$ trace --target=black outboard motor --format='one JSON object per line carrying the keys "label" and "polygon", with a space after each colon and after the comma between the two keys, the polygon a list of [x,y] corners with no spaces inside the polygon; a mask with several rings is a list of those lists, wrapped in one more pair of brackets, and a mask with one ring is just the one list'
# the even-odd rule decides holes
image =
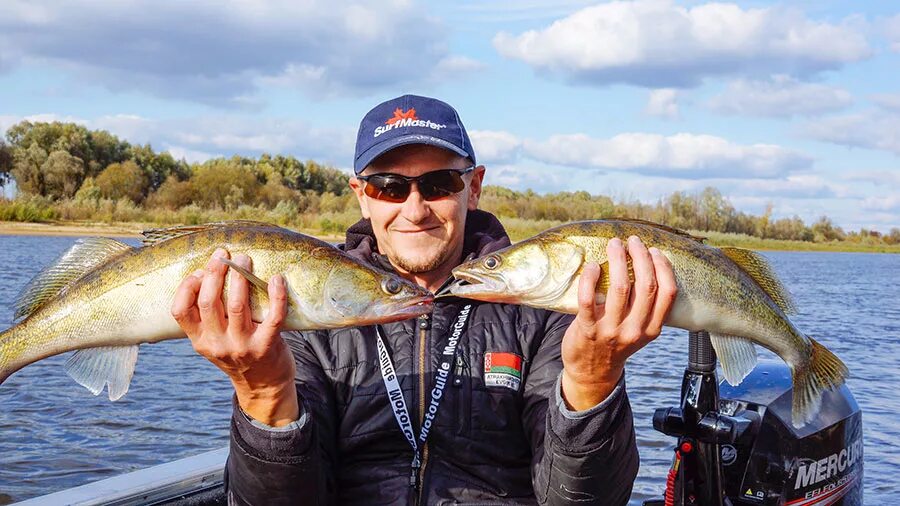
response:
{"label": "black outboard motor", "polygon": [[715,370],[716,358],[706,332],[692,332],[690,336],[689,361],[682,384],[682,404],[678,407],[657,409],[653,419],[654,429],[679,438],[663,501],[645,501],[644,506],[680,506],[687,505],[720,506],[754,505],[761,506],[854,506],[863,504],[863,453],[861,412],[846,384],[824,394],[820,410],[812,421],[798,429],[791,424],[792,387],[790,369],[782,362],[761,362],[737,387],[718,383]]}

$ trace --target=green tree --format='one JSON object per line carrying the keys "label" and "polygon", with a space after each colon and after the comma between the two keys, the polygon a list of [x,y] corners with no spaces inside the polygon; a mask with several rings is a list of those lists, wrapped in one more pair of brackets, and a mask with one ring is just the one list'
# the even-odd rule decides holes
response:
{"label": "green tree", "polygon": [[135,203],[142,202],[149,188],[149,179],[141,168],[132,159],[122,163],[115,163],[110,165],[97,176],[96,183],[102,197],[117,200],[125,197]]}
{"label": "green tree", "polygon": [[13,151],[11,147],[5,143],[4,139],[0,139],[0,188],[4,187],[12,178],[12,174],[11,173],[14,166],[14,160]]}
{"label": "green tree", "polygon": [[52,198],[70,198],[74,196],[80,185],[84,175],[85,169],[83,160],[64,150],[59,150],[51,153],[41,167],[44,184],[44,194]]}
{"label": "green tree", "polygon": [[36,142],[30,145],[27,149],[17,148],[14,152],[14,165],[12,170],[12,174],[16,182],[18,190],[27,193],[35,195],[44,195],[44,178],[41,168],[48,158],[48,153]]}

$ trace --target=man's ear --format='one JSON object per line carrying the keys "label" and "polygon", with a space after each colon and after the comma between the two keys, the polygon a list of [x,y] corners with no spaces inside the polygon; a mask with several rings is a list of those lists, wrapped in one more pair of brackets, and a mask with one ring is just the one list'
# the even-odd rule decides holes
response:
{"label": "man's ear", "polygon": [[473,211],[477,209],[483,187],[482,184],[486,168],[482,165],[478,165],[472,173],[471,181],[469,185],[469,191],[467,205],[468,210]]}
{"label": "man's ear", "polygon": [[354,177],[350,177],[349,181],[349,185],[357,198],[361,213],[363,218],[368,219],[371,217],[368,209],[368,202],[364,193],[363,188],[364,182]]}

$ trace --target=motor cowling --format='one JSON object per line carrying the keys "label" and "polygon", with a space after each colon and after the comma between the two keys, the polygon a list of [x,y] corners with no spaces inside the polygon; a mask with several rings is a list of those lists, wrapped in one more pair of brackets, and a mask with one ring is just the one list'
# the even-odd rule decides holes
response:
{"label": "motor cowling", "polygon": [[732,386],[723,381],[719,386],[719,413],[744,419],[759,416],[760,423],[748,437],[720,447],[722,474],[725,496],[734,504],[802,506],[863,505],[863,458],[862,417],[859,407],[846,385],[825,393],[819,411],[811,422],[797,429],[791,423],[792,388],[790,370],[784,363],[764,361],[760,363],[738,386]]}

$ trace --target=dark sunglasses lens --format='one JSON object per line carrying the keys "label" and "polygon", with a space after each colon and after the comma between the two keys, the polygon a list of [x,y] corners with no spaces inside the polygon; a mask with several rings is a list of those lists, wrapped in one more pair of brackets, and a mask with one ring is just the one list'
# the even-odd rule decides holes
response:
{"label": "dark sunglasses lens", "polygon": [[426,200],[433,200],[449,196],[459,192],[465,188],[465,184],[459,172],[451,170],[443,170],[427,173],[419,178],[419,189]]}
{"label": "dark sunglasses lens", "polygon": [[393,202],[404,202],[410,191],[410,183],[404,179],[395,177],[388,175],[373,175],[368,180],[364,190],[367,195],[372,198]]}

